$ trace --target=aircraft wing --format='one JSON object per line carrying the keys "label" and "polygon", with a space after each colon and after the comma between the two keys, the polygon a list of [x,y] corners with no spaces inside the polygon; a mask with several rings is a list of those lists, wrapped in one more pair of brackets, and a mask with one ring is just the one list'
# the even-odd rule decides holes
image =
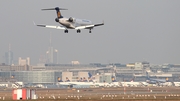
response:
{"label": "aircraft wing", "polygon": [[104,22],[100,24],[96,24],[94,25],[95,27],[104,25]]}
{"label": "aircraft wing", "polygon": [[34,25],[41,27],[52,28],[57,29],[61,29],[65,30],[66,28],[63,26],[58,26],[46,25],[40,25],[42,24],[36,25],[34,22]]}
{"label": "aircraft wing", "polygon": [[104,25],[104,22],[100,24],[95,24],[83,26],[79,26],[74,29],[92,29],[94,27],[100,26]]}
{"label": "aircraft wing", "polygon": [[65,86],[66,86],[77,85],[71,82],[61,82],[58,84]]}

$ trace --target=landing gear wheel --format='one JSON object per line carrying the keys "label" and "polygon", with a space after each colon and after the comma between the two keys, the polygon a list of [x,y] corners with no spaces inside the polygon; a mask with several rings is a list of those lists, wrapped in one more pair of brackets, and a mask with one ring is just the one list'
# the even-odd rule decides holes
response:
{"label": "landing gear wheel", "polygon": [[80,33],[82,31],[78,29],[77,32],[78,33]]}
{"label": "landing gear wheel", "polygon": [[89,33],[91,33],[91,30],[89,30]]}
{"label": "landing gear wheel", "polygon": [[65,31],[64,29],[64,33],[68,33],[68,32],[67,28]]}

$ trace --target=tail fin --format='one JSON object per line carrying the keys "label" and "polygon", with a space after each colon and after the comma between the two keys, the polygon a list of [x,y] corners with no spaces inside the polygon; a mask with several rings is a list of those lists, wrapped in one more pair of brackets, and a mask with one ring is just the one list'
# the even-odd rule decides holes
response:
{"label": "tail fin", "polygon": [[61,9],[58,7],[55,8],[57,14],[57,18],[63,18],[62,14],[61,14],[60,10],[64,10],[66,9]]}
{"label": "tail fin", "polygon": [[147,70],[146,73],[146,78],[149,79],[149,76]]}
{"label": "tail fin", "polygon": [[131,82],[134,82],[135,76],[131,79]]}
{"label": "tail fin", "polygon": [[89,71],[88,74],[89,78],[93,77],[92,76],[92,75]]}
{"label": "tail fin", "polygon": [[57,16],[57,18],[63,18],[62,14],[61,14],[60,10],[67,10],[67,9],[56,7],[54,8],[42,9],[43,10],[56,10]]}

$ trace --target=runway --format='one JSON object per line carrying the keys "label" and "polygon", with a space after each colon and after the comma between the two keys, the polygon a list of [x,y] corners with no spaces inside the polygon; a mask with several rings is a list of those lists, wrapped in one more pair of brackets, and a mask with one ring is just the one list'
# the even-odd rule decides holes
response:
{"label": "runway", "polygon": [[[36,93],[38,97],[39,100],[57,100],[55,101],[66,100],[70,101],[73,100],[79,100],[83,101],[86,100],[93,101],[97,101],[101,100],[101,101],[105,100],[108,101],[113,99],[113,100],[134,101],[143,101],[141,100],[150,101],[160,101],[158,100],[165,101],[175,101],[175,100],[179,101],[180,99],[180,88],[178,87],[116,87],[113,88],[79,88],[73,89],[75,88],[61,89],[48,89],[36,88]],[[0,100],[4,97],[5,99],[3,100],[8,100],[12,99],[12,89],[7,89],[5,90],[0,90],[0,95],[1,99]]]}

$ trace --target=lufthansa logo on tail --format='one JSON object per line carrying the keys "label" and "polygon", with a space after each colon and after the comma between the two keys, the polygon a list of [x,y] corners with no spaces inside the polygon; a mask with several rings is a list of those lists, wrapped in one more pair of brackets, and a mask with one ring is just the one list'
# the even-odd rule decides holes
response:
{"label": "lufthansa logo on tail", "polygon": [[59,18],[61,16],[60,12],[58,12],[57,15]]}

